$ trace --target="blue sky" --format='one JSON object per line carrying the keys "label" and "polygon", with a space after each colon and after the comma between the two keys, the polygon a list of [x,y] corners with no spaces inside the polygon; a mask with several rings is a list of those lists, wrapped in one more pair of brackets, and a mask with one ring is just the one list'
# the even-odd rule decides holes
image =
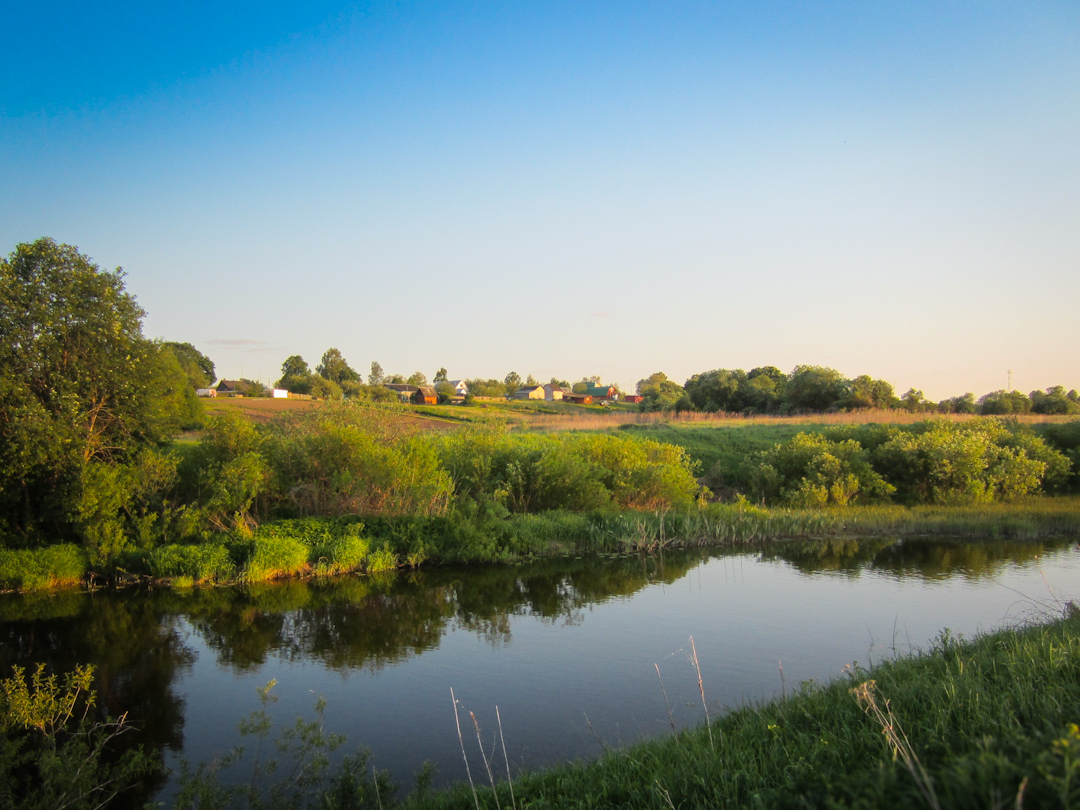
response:
{"label": "blue sky", "polygon": [[678,381],[704,369],[819,364],[921,388],[932,398],[1003,388],[1011,368],[1014,388],[1080,387],[1080,4],[1063,2],[391,3],[353,4],[316,0],[306,3],[85,4],[42,2],[0,11],[8,41],[0,75],[0,252],[44,235],[75,245],[104,267],[124,266],[128,287],[147,311],[146,334],[193,343],[216,361],[221,376],[275,380],[285,357],[298,352],[313,365],[334,345],[363,374],[374,359],[390,372],[502,377],[511,370],[545,379],[598,374],[625,387],[659,369]]}

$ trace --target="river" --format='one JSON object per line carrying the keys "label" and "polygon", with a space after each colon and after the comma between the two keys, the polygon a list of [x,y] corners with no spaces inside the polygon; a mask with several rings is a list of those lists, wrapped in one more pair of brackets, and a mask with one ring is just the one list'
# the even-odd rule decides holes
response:
{"label": "river", "polygon": [[[497,706],[513,767],[530,767],[582,757],[704,720],[701,689],[710,715],[798,689],[803,681],[836,679],[847,670],[928,646],[944,631],[964,636],[1060,614],[1064,600],[1080,596],[1080,550],[1069,540],[1032,543],[846,539],[775,544],[752,550],[692,550],[642,557],[599,557],[553,560],[512,567],[437,568],[378,578],[345,578],[243,587],[8,596],[0,599],[0,668],[43,662],[58,670],[93,662],[103,706],[115,715],[127,710],[142,742],[165,749],[168,764],[211,759],[239,741],[237,722],[258,706],[255,689],[275,678],[273,713],[282,722],[311,713],[316,694],[327,699],[326,726],[371,750],[373,763],[408,788],[425,759],[437,764],[436,785],[466,778],[451,696],[454,689],[475,777],[481,766],[470,711],[475,714],[486,748],[494,743]],[[164,774],[150,786],[168,796]]]}

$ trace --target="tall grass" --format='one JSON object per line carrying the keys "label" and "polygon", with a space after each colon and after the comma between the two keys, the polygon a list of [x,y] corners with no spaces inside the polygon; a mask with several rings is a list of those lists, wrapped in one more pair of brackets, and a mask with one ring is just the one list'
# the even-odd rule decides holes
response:
{"label": "tall grass", "polygon": [[88,555],[82,547],[72,544],[59,544],[41,548],[12,550],[0,548],[0,590],[13,590],[22,591],[74,586],[83,581],[89,569]]}
{"label": "tall grass", "polygon": [[[963,643],[944,633],[931,650],[879,665],[868,671],[856,668],[827,686],[809,682],[789,698],[732,711],[711,723],[664,738],[605,753],[599,760],[515,775],[512,789],[517,807],[604,808],[715,808],[719,807],[836,808],[907,808],[1070,807],[1080,801],[1080,620],[1076,617],[1028,629],[1003,631]],[[467,784],[406,802],[409,808],[461,808],[511,806],[510,785],[503,783],[495,789],[478,786],[476,800]],[[508,721],[506,733],[513,743],[514,731]]]}

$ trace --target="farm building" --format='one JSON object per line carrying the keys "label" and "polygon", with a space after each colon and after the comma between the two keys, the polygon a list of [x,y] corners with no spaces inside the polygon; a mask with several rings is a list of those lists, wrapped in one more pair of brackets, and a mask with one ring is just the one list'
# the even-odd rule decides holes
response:
{"label": "farm building", "polygon": [[644,397],[640,395],[635,395],[630,394],[622,396],[623,401],[627,403],[639,403],[643,401]]}
{"label": "farm building", "polygon": [[584,393],[577,393],[571,392],[563,395],[562,401],[577,404],[593,404],[594,398],[592,395]]}
{"label": "farm building", "polygon": [[599,385],[591,385],[586,387],[584,393],[591,396],[597,401],[616,401],[619,397],[618,390],[615,386]]}
{"label": "farm building", "polygon": [[545,399],[545,391],[544,386],[537,385],[535,386],[523,386],[513,393],[512,398],[522,400],[541,400]]}
{"label": "farm building", "polygon": [[199,388],[195,390],[198,397],[206,397],[213,398],[217,396],[217,391],[213,388]]}
{"label": "farm building", "polygon": [[545,394],[544,399],[548,401],[555,401],[562,400],[567,393],[572,393],[572,390],[566,387],[549,383],[543,386]]}
{"label": "farm building", "polygon": [[415,394],[420,390],[416,385],[384,383],[384,387],[396,392],[401,402],[406,403],[410,402]]}
{"label": "farm building", "polygon": [[438,403],[438,396],[434,387],[428,386],[421,386],[413,395],[411,401],[415,404],[422,405],[426,404],[431,405]]}
{"label": "farm building", "polygon": [[233,396],[238,394],[244,385],[241,382],[236,380],[229,380],[221,379],[216,387],[217,395]]}

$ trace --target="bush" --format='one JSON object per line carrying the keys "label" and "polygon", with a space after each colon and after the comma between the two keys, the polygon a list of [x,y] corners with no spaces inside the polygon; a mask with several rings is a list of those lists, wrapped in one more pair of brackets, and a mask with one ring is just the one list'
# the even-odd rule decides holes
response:
{"label": "bush", "polygon": [[788,442],[761,453],[759,463],[753,474],[754,497],[800,507],[835,505],[844,506],[856,500],[871,501],[886,500],[895,489],[871,467],[868,453],[854,440],[833,441],[819,434],[801,433]]}

